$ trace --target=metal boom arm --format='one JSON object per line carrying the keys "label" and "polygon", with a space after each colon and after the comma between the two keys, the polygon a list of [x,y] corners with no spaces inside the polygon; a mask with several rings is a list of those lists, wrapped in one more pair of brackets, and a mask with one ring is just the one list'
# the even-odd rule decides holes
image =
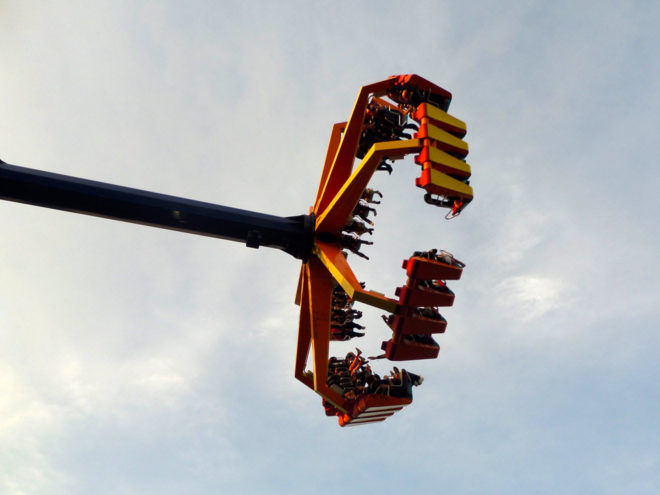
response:
{"label": "metal boom arm", "polygon": [[281,217],[136,189],[11,165],[0,160],[0,199],[134,223],[229,240],[243,242],[249,247],[257,248],[262,246],[280,249],[299,259],[308,260],[312,247],[314,231],[314,221],[311,215]]}

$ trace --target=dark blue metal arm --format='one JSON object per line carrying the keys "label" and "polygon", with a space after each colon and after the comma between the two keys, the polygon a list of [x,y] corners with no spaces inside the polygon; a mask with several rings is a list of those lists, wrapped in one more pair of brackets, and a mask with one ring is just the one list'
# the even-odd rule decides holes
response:
{"label": "dark blue metal arm", "polygon": [[281,217],[120,186],[6,164],[0,160],[0,199],[134,223],[241,242],[254,249],[262,246],[280,249],[299,259],[305,260],[309,257],[313,243],[314,219],[309,215]]}

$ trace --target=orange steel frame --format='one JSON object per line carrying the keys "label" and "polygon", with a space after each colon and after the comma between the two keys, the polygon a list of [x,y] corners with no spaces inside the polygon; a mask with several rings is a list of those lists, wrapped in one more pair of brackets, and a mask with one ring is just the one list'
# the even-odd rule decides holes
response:
{"label": "orange steel frame", "polygon": [[[400,309],[399,302],[377,292],[363,289],[338,245],[319,240],[318,233],[328,233],[338,237],[382,159],[386,157],[395,160],[411,153],[420,153],[429,140],[420,138],[396,141],[381,142],[374,144],[353,171],[355,156],[360,139],[366,109],[371,97],[389,105],[386,101],[379,98],[386,95],[396,83],[411,81],[438,92],[447,98],[447,106],[451,97],[450,93],[415,75],[396,76],[361,88],[348,122],[336,123],[332,129],[323,170],[314,205],[310,210],[316,219],[315,237],[311,258],[302,264],[295,303],[301,306],[295,369],[296,378],[315,391],[339,410],[349,415],[354,404],[329,387],[326,382],[328,369],[332,289],[335,283],[340,285],[351,299],[394,313]],[[455,138],[456,130],[465,129],[465,124],[445,113],[449,121],[445,124],[454,130],[453,135],[445,132],[449,146],[454,144],[461,139]],[[390,398],[389,404],[398,403],[405,405],[412,401],[408,398]],[[313,372],[305,371],[310,349],[312,353]],[[429,119],[424,115],[423,123],[428,125]],[[461,141],[462,148],[467,152],[467,145]],[[431,168],[427,162],[423,167]]]}

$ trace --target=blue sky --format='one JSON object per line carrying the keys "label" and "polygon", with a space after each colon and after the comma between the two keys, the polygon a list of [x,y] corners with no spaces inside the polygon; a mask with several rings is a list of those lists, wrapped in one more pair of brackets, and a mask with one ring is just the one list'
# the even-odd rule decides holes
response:
{"label": "blue sky", "polygon": [[[387,294],[406,281],[399,262],[414,249],[446,248],[467,264],[462,280],[451,284],[457,302],[444,313],[449,323],[438,360],[406,365],[426,378],[411,407],[382,424],[342,430],[324,414],[317,396],[292,378],[298,311],[293,301],[300,262],[276,250],[250,250],[239,244],[4,202],[0,209],[0,493],[13,494],[332,493],[347,488],[368,493],[657,493],[660,486],[658,361],[660,316],[658,160],[660,8],[653,2],[422,2],[407,5],[391,2],[90,2],[0,2],[0,158],[9,163],[279,215],[305,214],[314,197],[332,123],[347,119],[359,87],[397,73],[418,73],[454,93],[450,113],[467,122],[475,200],[456,221],[423,203],[412,161],[398,162],[394,175],[374,178],[385,197],[379,208],[370,262],[353,261],[359,278]],[[358,345],[372,351],[388,336],[378,311],[366,313],[367,335]]]}

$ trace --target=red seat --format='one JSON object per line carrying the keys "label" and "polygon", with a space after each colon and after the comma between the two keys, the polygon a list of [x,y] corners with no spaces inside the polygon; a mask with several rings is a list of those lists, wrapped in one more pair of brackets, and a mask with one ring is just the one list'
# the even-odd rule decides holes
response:
{"label": "red seat", "polygon": [[440,320],[413,314],[409,316],[391,315],[390,314],[386,322],[395,333],[403,335],[418,334],[423,334],[444,333],[448,322],[442,316]]}
{"label": "red seat", "polygon": [[386,352],[386,358],[393,361],[431,359],[437,358],[440,350],[439,345],[434,341],[434,345],[430,345],[413,342],[394,342],[392,338],[388,341],[383,341],[381,348]]}
{"label": "red seat", "polygon": [[444,262],[431,260],[426,258],[416,257],[412,257],[404,261],[402,266],[407,272],[408,277],[412,279],[425,280],[459,280],[462,274],[463,264],[454,260],[456,264],[449,264]]}
{"label": "red seat", "polygon": [[399,303],[404,306],[415,307],[425,307],[452,306],[454,301],[455,295],[449,288],[445,287],[443,292],[428,288],[403,286],[396,289],[395,293],[399,298]]}

